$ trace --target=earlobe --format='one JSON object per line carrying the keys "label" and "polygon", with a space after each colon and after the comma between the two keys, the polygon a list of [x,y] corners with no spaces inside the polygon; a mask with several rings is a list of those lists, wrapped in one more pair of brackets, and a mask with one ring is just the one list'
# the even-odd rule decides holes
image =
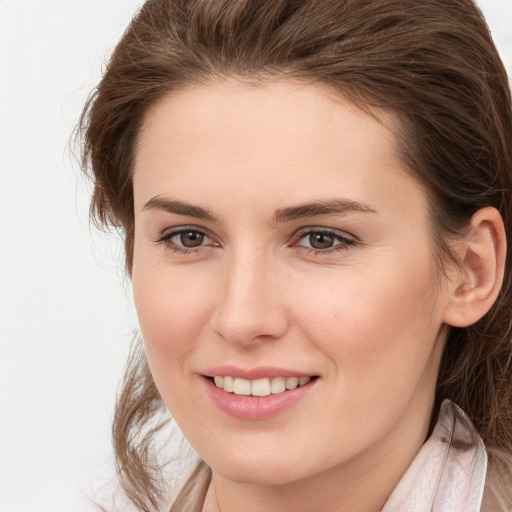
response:
{"label": "earlobe", "polygon": [[455,273],[456,277],[452,280],[449,300],[445,310],[444,321],[449,325],[456,327],[466,327],[476,322],[486,314],[495,302],[502,284],[506,254],[506,238],[502,217],[495,208],[487,207],[476,212],[472,217],[468,234],[463,240],[457,242],[457,252],[460,259],[460,266]]}

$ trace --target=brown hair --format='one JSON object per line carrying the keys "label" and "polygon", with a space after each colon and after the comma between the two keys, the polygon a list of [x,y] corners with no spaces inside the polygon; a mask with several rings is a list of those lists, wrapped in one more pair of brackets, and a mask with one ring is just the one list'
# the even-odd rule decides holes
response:
{"label": "brown hair", "polygon": [[[171,91],[219,77],[232,77],[261,82],[273,77],[317,81],[328,85],[363,108],[376,106],[392,111],[399,119],[401,156],[408,170],[429,192],[432,230],[440,261],[449,254],[445,240],[462,233],[473,213],[485,206],[497,207],[503,218],[508,239],[512,241],[512,111],[507,76],[481,13],[472,0],[260,0],[148,0],[134,18],[114,52],[99,86],[92,94],[84,110],[79,127],[82,136],[83,166],[95,183],[90,213],[100,224],[117,226],[124,232],[128,273],[132,265],[134,221],[131,175],[138,132],[149,108]],[[440,369],[436,397],[436,411],[441,399],[450,398],[467,412],[486,444],[490,457],[486,503],[512,509],[512,414],[511,327],[512,316],[511,257],[507,258],[503,289],[490,312],[472,327],[451,329]],[[157,508],[163,492],[158,483],[158,468],[153,466],[149,446],[160,425],[144,428],[163,404],[153,382],[143,352],[135,352],[130,359],[115,413],[114,436],[119,473],[123,487],[142,511]],[[208,475],[204,467],[193,477],[171,510],[191,510],[199,505],[178,505],[202,494]]]}

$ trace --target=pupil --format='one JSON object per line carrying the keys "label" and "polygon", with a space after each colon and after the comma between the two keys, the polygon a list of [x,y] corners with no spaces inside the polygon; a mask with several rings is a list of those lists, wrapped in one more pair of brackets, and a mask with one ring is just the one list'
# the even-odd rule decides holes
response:
{"label": "pupil", "polygon": [[318,249],[324,249],[332,247],[334,242],[334,238],[332,235],[319,233],[315,233],[310,235],[309,239],[311,247]]}
{"label": "pupil", "polygon": [[183,232],[180,237],[180,240],[183,245],[187,247],[196,247],[201,245],[204,239],[204,234],[194,231],[189,231],[187,232]]}

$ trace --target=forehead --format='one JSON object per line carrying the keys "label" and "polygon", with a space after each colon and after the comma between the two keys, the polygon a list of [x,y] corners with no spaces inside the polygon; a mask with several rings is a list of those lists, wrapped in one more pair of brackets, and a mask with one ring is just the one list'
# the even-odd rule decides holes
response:
{"label": "forehead", "polygon": [[326,87],[293,83],[284,81],[255,86],[233,81],[221,81],[186,89],[165,97],[148,112],[139,137],[135,163],[134,180],[136,208],[141,206],[141,202],[159,194],[183,195],[194,201],[211,201],[213,197],[227,199],[237,196],[246,208],[257,196],[260,202],[271,199],[277,203],[294,203],[336,194],[371,203],[378,200],[383,193],[398,197],[402,192],[397,185],[400,180],[417,189],[418,185],[406,174],[398,157],[394,132],[398,123],[390,113],[380,111],[370,115]]}

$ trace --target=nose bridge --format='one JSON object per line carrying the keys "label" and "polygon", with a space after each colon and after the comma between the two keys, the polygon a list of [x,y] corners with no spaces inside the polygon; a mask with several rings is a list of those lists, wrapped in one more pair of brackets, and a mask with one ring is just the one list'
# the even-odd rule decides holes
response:
{"label": "nose bridge", "polygon": [[257,339],[280,337],[286,331],[287,323],[284,311],[280,306],[279,294],[276,289],[276,266],[263,248],[247,247],[236,251],[225,261],[224,276],[218,295],[217,307],[212,320],[214,331],[228,342],[240,345],[249,344]]}

